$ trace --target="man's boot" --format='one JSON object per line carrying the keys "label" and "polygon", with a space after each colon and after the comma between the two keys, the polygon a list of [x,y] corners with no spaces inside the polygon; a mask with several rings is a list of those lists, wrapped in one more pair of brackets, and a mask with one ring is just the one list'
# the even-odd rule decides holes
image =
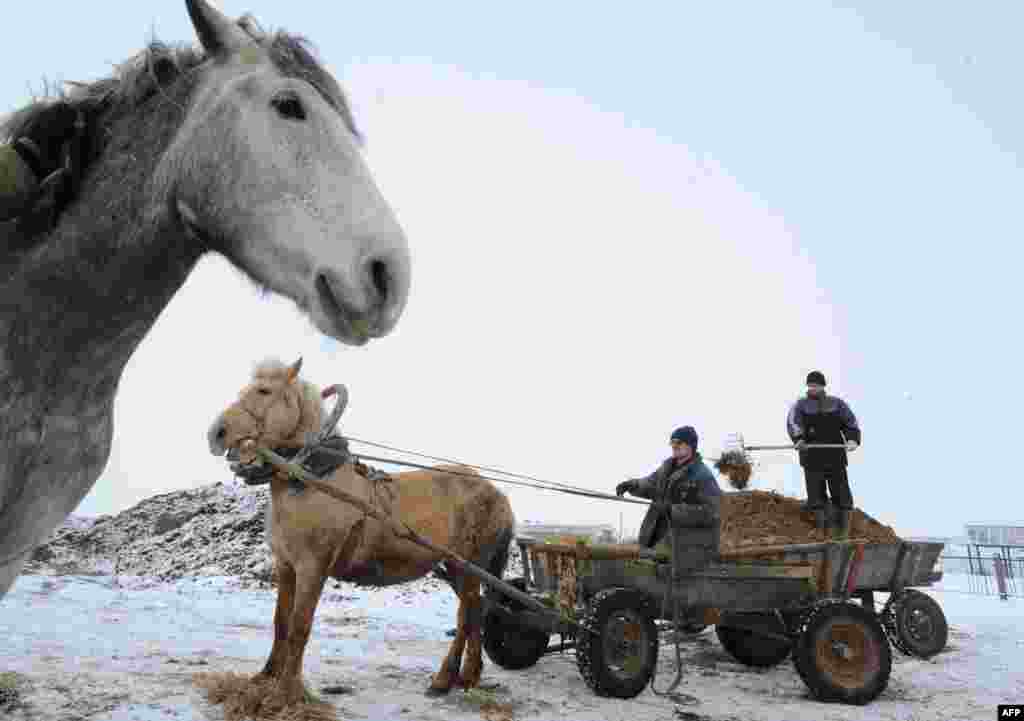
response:
{"label": "man's boot", "polygon": [[827,516],[826,509],[822,508],[818,508],[814,510],[814,516],[816,532],[816,538],[825,539],[827,526]]}
{"label": "man's boot", "polygon": [[839,509],[838,516],[838,527],[836,536],[838,540],[845,541],[849,539],[850,515],[850,509]]}
{"label": "man's boot", "polygon": [[12,140],[9,145],[0,146],[0,222],[9,221],[26,212],[36,203],[40,190],[40,184],[62,166],[64,142],[74,137],[78,112],[65,101],[54,101],[38,112]]}

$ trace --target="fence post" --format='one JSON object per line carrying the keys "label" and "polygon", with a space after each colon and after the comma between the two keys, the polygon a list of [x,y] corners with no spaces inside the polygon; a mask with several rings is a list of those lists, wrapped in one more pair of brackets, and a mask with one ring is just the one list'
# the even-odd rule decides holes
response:
{"label": "fence post", "polygon": [[1007,586],[1006,585],[1005,570],[1003,566],[1003,560],[998,553],[993,553],[993,559],[994,567],[1000,598],[1002,600],[1008,600]]}

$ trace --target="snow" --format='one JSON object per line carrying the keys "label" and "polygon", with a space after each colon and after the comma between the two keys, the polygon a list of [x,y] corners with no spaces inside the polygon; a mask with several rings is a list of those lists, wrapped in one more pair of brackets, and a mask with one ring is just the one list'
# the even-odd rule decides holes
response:
{"label": "snow", "polygon": [[[190,683],[195,671],[258,671],[270,649],[274,591],[245,588],[236,576],[164,581],[140,576],[22,576],[0,606],[0,670],[23,674],[31,685],[9,718],[45,721],[81,718],[116,721],[215,721],[224,717]],[[933,590],[951,625],[950,648],[930,662],[896,655],[888,690],[865,708],[823,704],[811,700],[789,662],[767,671],[747,670],[723,654],[710,629],[685,642],[687,670],[675,700],[656,697],[649,690],[630,701],[593,696],[580,677],[571,653],[547,657],[527,671],[504,671],[485,659],[484,682],[501,702],[513,704],[516,721],[619,719],[638,721],[675,718],[792,720],[848,719],[992,719],[996,704],[1024,700],[1024,602]],[[440,699],[423,694],[445,651],[455,612],[454,595],[419,582],[389,589],[363,589],[347,585],[324,592],[306,657],[305,676],[315,690],[334,683],[353,687],[354,694],[334,697],[343,717],[395,721],[410,719],[481,719],[481,713],[458,690]],[[658,686],[663,688],[674,671],[672,648],[663,644]]]}

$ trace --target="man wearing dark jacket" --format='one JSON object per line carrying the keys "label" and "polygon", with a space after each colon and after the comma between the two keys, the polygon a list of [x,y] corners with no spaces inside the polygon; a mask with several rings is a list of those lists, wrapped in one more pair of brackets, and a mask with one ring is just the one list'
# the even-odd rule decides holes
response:
{"label": "man wearing dark jacket", "polygon": [[[824,532],[826,524],[826,486],[832,503],[839,508],[840,533],[845,536],[849,529],[849,514],[853,506],[847,471],[847,451],[854,451],[861,444],[861,430],[855,416],[847,404],[840,398],[827,395],[825,391],[826,379],[821,371],[813,371],[806,376],[807,394],[793,404],[787,418],[787,432],[799,451],[800,463],[804,470],[807,495],[806,509],[814,512],[817,528]],[[845,448],[805,448],[815,444],[845,444]]]}
{"label": "man wearing dark jacket", "polygon": [[714,476],[697,452],[698,435],[692,427],[686,426],[673,431],[670,440],[673,455],[662,463],[658,469],[644,478],[627,480],[616,486],[616,493],[620,496],[627,492],[652,501],[643,521],[638,541],[641,546],[655,547],[666,534],[670,521],[680,526],[696,528],[709,528],[717,525],[719,517],[718,508],[721,491]]}

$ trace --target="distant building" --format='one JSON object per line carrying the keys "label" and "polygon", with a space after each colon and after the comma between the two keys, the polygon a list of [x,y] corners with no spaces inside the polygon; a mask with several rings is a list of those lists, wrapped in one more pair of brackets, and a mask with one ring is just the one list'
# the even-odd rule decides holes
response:
{"label": "distant building", "polygon": [[517,525],[516,536],[527,536],[541,541],[547,538],[555,536],[569,535],[587,537],[592,543],[614,543],[617,539],[616,529],[611,524],[553,524],[528,522]]}
{"label": "distant building", "polygon": [[969,543],[1008,546],[1024,546],[1024,522],[1007,524],[993,523],[973,523],[964,525]]}

